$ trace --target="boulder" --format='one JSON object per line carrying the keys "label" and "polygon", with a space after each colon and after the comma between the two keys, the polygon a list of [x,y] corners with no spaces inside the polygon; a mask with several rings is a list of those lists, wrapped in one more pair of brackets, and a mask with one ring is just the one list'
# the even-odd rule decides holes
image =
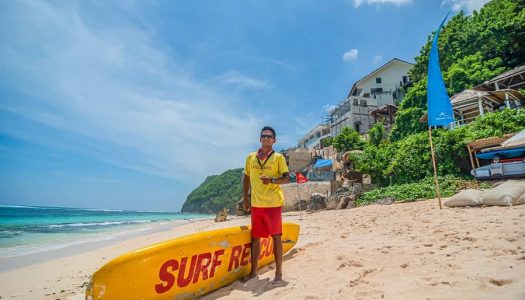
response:
{"label": "boulder", "polygon": [[238,216],[243,216],[250,215],[250,212],[246,212],[244,209],[244,202],[243,197],[241,197],[237,205],[236,214]]}
{"label": "boulder", "polygon": [[356,208],[356,206],[355,201],[349,201],[346,207],[346,209]]}
{"label": "boulder", "polygon": [[301,201],[298,201],[293,205],[290,207],[288,211],[303,211],[307,209],[308,207],[308,201],[304,200],[299,200]]}
{"label": "boulder", "polygon": [[337,209],[338,203],[339,205],[339,200],[340,196],[336,195],[332,195],[328,197],[327,198],[325,202],[326,206],[326,209],[330,210],[335,209]]}
{"label": "boulder", "polygon": [[342,195],[344,196],[340,196],[339,199],[337,207],[337,209],[345,209],[350,201],[351,199],[352,198],[348,195]]}
{"label": "boulder", "polygon": [[228,209],[229,208],[223,208],[225,209],[218,211],[215,218],[215,222],[222,222],[227,221]]}
{"label": "boulder", "polygon": [[375,202],[376,204],[385,205],[389,205],[394,203],[396,199],[394,198],[396,197],[389,196],[388,197],[381,199],[380,199]]}
{"label": "boulder", "polygon": [[326,207],[326,202],[327,196],[323,194],[315,193],[313,193],[310,199],[310,202],[308,206],[308,210],[318,210],[325,209]]}

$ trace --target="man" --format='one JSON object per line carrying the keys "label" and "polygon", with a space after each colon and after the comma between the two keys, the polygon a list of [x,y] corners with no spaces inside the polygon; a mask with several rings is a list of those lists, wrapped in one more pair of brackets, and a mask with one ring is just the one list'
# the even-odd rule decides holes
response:
{"label": "man", "polygon": [[252,226],[251,237],[251,272],[244,280],[248,280],[257,276],[258,264],[258,260],[260,252],[260,238],[266,238],[270,235],[273,240],[274,256],[276,264],[274,283],[282,283],[282,268],[283,252],[281,236],[282,232],[282,219],[281,214],[284,203],[284,193],[279,185],[284,184],[289,182],[289,171],[284,156],[273,151],[273,146],[276,141],[276,135],[275,131],[272,127],[266,126],[262,128],[260,137],[261,147],[257,152],[250,153],[247,158],[244,171],[243,186],[243,193],[244,207],[246,211],[250,211],[250,203],[248,197],[249,190],[251,193],[251,222]]}

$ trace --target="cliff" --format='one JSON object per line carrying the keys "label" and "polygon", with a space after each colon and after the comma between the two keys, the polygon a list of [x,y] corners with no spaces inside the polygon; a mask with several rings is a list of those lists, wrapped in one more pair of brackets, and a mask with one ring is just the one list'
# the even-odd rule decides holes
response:
{"label": "cliff", "polygon": [[223,174],[208,176],[198,187],[189,194],[182,207],[182,212],[201,213],[214,213],[226,207],[231,211],[235,209],[237,203],[242,195],[242,181],[243,168],[226,170]]}

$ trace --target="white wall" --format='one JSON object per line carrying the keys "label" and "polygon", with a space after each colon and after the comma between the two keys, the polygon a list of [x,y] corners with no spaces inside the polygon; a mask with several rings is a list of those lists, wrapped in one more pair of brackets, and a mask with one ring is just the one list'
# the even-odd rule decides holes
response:
{"label": "white wall", "polygon": [[[374,105],[379,106],[386,104],[393,104],[393,97],[391,93],[398,88],[403,81],[403,76],[408,76],[408,72],[413,65],[398,61],[393,61],[391,64],[372,74],[361,82],[356,85],[357,89],[362,89],[359,96],[362,96],[366,93],[370,93],[370,103]],[[390,94],[382,94],[376,95],[376,100],[371,93],[371,88],[383,88],[383,92],[390,92]],[[376,83],[376,79],[378,77],[382,78],[380,84]]]}

